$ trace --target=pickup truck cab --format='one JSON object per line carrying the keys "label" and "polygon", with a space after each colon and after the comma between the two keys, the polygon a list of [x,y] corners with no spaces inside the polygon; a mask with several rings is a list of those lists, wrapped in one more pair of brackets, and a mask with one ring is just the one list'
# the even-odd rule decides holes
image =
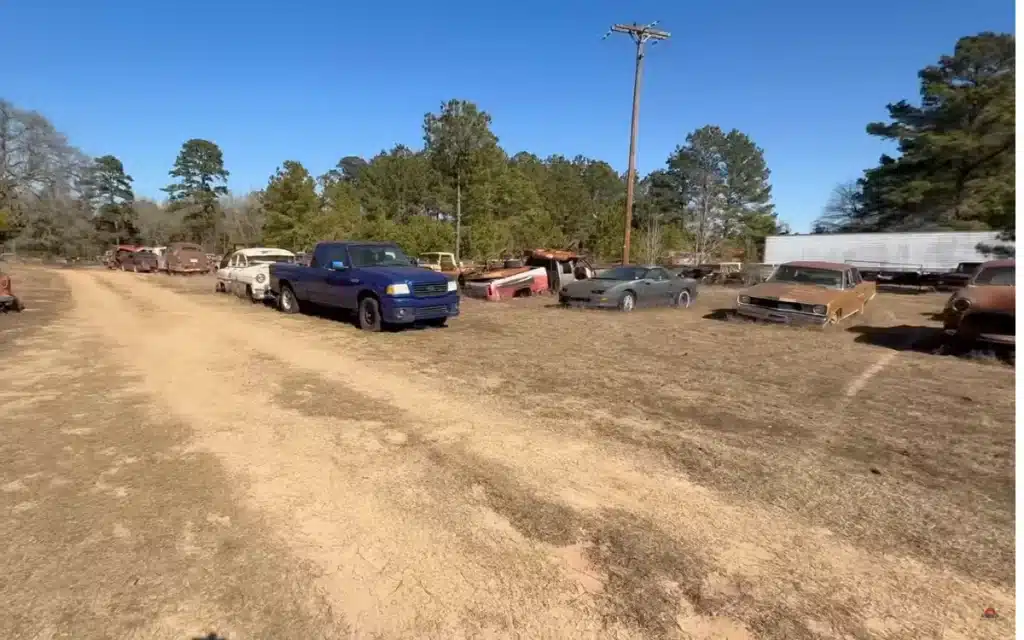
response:
{"label": "pickup truck cab", "polygon": [[459,298],[456,282],[437,272],[413,266],[413,261],[396,245],[391,243],[353,242],[320,242],[314,248],[309,265],[274,263],[269,266],[270,286],[282,313],[297,313],[303,306],[314,305],[356,312],[357,324],[363,330],[378,331],[385,325],[411,325],[418,322],[442,327],[449,318],[459,315]]}

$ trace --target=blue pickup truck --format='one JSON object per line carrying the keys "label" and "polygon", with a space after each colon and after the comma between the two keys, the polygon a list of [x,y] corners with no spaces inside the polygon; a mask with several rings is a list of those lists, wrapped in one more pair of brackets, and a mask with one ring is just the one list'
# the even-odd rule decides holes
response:
{"label": "blue pickup truck", "polygon": [[385,325],[411,325],[415,323],[444,326],[448,318],[459,315],[459,298],[456,282],[439,273],[418,266],[395,244],[372,242],[321,242],[316,245],[308,266],[285,263],[270,264],[270,287],[282,313],[297,313],[303,306],[316,305],[356,312],[357,324],[362,330],[379,331]]}

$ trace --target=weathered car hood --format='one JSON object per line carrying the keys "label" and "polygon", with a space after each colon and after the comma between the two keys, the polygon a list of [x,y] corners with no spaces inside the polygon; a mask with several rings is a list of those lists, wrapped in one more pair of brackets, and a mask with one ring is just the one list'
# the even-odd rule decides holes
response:
{"label": "weathered car hood", "polygon": [[1015,285],[968,285],[956,296],[970,299],[974,310],[978,310],[1015,313]]}
{"label": "weathered car hood", "polygon": [[766,298],[791,302],[827,305],[838,296],[839,291],[815,285],[804,285],[789,283],[764,282],[744,290],[741,294],[753,297]]}
{"label": "weathered car hood", "polygon": [[579,297],[583,297],[593,295],[599,295],[598,291],[605,293],[625,283],[627,281],[610,280],[588,279],[570,283],[564,287],[565,293],[570,296]]}

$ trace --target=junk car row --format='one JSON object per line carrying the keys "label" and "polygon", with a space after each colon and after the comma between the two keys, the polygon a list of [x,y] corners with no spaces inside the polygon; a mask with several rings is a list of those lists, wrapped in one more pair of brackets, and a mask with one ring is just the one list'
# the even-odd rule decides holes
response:
{"label": "junk car row", "polygon": [[[460,295],[491,301],[553,293],[561,306],[632,311],[638,308],[660,306],[689,308],[698,296],[700,269],[671,270],[658,265],[621,265],[597,270],[585,257],[570,251],[539,249],[525,252],[521,258],[493,262],[469,268],[449,253],[433,252],[413,259],[392,242],[319,242],[309,255],[268,247],[244,248],[225,254],[216,267],[216,291],[233,294],[253,302],[271,301],[281,312],[296,313],[308,307],[324,307],[354,312],[358,327],[375,332],[383,327],[419,324],[442,326],[460,313]],[[817,261],[796,261],[776,266],[763,281],[738,291],[733,310],[737,316],[753,320],[796,325],[832,326],[863,312],[876,297],[878,285],[852,264]],[[955,340],[1015,344],[1015,261],[998,260],[977,264],[961,264],[943,279],[944,285],[957,288],[940,314],[945,332]],[[126,270],[198,273],[210,270],[210,259],[197,244],[174,243],[162,248],[119,246],[110,252],[108,267]]]}

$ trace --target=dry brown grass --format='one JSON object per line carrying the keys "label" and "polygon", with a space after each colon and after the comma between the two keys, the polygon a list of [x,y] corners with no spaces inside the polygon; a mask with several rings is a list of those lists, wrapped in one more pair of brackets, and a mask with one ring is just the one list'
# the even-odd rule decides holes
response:
{"label": "dry brown grass", "polygon": [[[290,317],[213,292],[213,279],[79,272],[66,275],[80,291],[74,328],[61,327],[64,342],[107,363],[146,405],[135,420],[136,432],[167,431],[162,413],[212,466],[199,487],[153,484],[140,491],[175,505],[196,492],[253,518],[237,540],[239,557],[265,558],[269,568],[292,557],[310,563],[290,580],[293,590],[250,586],[272,606],[330,636],[310,584],[357,630],[393,637],[451,637],[457,633],[545,637],[923,638],[996,638],[1013,632],[1013,369],[991,358],[936,356],[928,344],[943,296],[880,295],[870,312],[836,333],[726,322],[706,318],[730,303],[735,292],[707,289],[694,309],[643,311],[630,315],[552,309],[548,297],[497,304],[465,301],[463,316],[444,329],[368,335],[332,318]],[[165,571],[187,576],[190,559],[169,554]],[[130,434],[104,430],[102,444],[120,447]],[[41,445],[22,433],[9,437],[27,452]],[[245,629],[269,629],[270,619],[256,615]],[[986,606],[1000,608],[1002,619],[980,620]],[[173,525],[149,523],[155,535],[172,535]],[[238,620],[230,608],[216,608],[220,620]],[[235,565],[224,572],[239,581],[244,569]],[[171,589],[165,601],[188,597]]]}

